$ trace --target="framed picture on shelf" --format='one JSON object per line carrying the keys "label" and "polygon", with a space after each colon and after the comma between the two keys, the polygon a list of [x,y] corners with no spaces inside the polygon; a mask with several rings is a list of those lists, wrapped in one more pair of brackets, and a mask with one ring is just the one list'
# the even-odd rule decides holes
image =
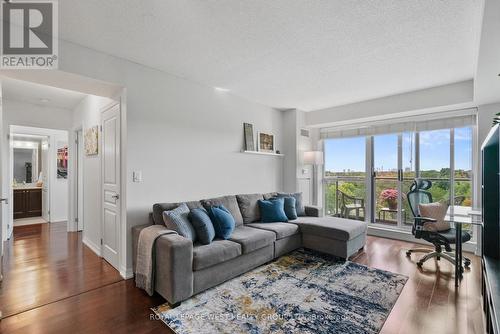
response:
{"label": "framed picture on shelf", "polygon": [[253,125],[249,123],[245,123],[243,124],[244,128],[244,138],[245,150],[248,151],[255,151],[255,142],[254,138]]}
{"label": "framed picture on shelf", "polygon": [[259,132],[257,137],[258,141],[257,146],[258,144],[258,151],[262,152],[273,153],[274,153],[275,146],[274,141],[274,135],[261,132]]}

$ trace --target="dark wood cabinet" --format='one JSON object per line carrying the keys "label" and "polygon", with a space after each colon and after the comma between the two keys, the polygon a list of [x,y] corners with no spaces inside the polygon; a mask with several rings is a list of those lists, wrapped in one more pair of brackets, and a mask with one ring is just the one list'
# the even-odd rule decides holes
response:
{"label": "dark wood cabinet", "polygon": [[483,167],[482,180],[482,208],[483,212],[482,216],[483,220],[482,238],[482,281],[483,307],[486,317],[486,332],[490,334],[500,334],[500,176],[500,128],[497,124],[490,132],[482,147],[482,162]]}
{"label": "dark wood cabinet", "polygon": [[26,218],[33,217],[38,217],[42,215],[42,189],[14,189],[14,200],[13,204],[14,208],[14,219]]}

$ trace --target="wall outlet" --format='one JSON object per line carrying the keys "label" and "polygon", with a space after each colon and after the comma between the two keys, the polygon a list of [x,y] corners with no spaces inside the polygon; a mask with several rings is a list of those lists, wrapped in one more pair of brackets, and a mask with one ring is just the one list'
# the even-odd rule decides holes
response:
{"label": "wall outlet", "polygon": [[142,182],[143,178],[142,177],[142,171],[134,171],[133,174],[133,182],[138,183]]}

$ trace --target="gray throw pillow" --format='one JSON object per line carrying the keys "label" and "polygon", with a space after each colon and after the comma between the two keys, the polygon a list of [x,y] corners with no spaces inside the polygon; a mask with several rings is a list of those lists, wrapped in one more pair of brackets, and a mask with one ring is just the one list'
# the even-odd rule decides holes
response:
{"label": "gray throw pillow", "polygon": [[236,195],[237,200],[240,208],[244,223],[250,223],[260,221],[261,217],[258,201],[264,199],[263,194],[245,194],[243,195]]}
{"label": "gray throw pillow", "polygon": [[268,193],[264,193],[263,196],[265,200],[268,200],[277,196],[279,194],[276,192],[272,192]]}
{"label": "gray throw pillow", "polygon": [[304,203],[303,202],[302,193],[300,192],[296,193],[278,193],[276,197],[290,197],[288,196],[294,197],[296,201],[295,206],[296,204],[296,211],[298,216],[306,216]]}
{"label": "gray throw pillow", "polygon": [[177,232],[180,235],[194,242],[196,239],[196,235],[195,231],[188,218],[190,211],[188,207],[184,202],[176,208],[172,210],[163,212],[163,219],[165,224],[167,228]]}

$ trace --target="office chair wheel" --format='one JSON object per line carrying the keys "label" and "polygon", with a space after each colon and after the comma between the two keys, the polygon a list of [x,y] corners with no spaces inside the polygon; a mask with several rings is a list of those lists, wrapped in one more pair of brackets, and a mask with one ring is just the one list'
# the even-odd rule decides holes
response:
{"label": "office chair wheel", "polygon": [[406,256],[409,257],[410,257],[412,253],[411,250],[409,250],[406,252]]}
{"label": "office chair wheel", "polygon": [[424,263],[420,261],[418,262],[417,263],[417,267],[422,268],[423,264]]}
{"label": "office chair wheel", "polygon": [[470,269],[470,267],[471,261],[469,260],[465,260],[464,263],[464,265],[466,269]]}

